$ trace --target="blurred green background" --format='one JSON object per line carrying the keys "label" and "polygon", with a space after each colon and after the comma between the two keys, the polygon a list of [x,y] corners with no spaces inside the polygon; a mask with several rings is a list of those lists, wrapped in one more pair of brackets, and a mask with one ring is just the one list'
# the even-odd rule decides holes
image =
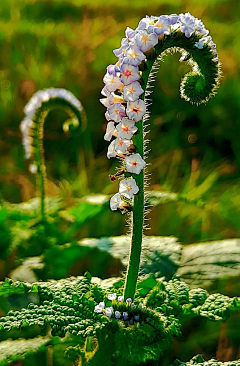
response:
{"label": "blurred green background", "polygon": [[[240,57],[239,22],[240,4],[238,0],[223,1],[219,0],[122,1],[118,3],[114,1],[49,0],[45,1],[3,0],[0,6],[0,42],[1,46],[0,65],[0,148],[1,159],[0,170],[0,189],[2,198],[14,203],[25,201],[36,196],[35,178],[28,173],[28,164],[24,159],[19,124],[24,116],[23,109],[29,99],[37,90],[50,87],[68,88],[84,104],[89,124],[83,138],[80,130],[71,136],[63,133],[61,125],[65,117],[63,113],[51,112],[45,126],[45,150],[48,180],[48,195],[53,196],[63,192],[68,200],[91,193],[114,194],[118,189],[118,182],[111,183],[107,175],[113,172],[118,163],[114,158],[110,162],[106,157],[107,144],[103,139],[106,122],[104,118],[105,109],[99,102],[102,80],[107,65],[117,60],[111,51],[119,46],[126,26],[136,27],[139,20],[147,14],[154,15],[177,13],[189,11],[195,16],[202,19],[216,44],[222,64],[223,78],[218,94],[207,105],[193,106],[179,98],[179,80],[189,68],[178,62],[179,54],[166,58],[158,75],[151,108],[151,124],[149,170],[152,174],[151,189],[178,192],[188,195],[189,200],[205,200],[208,206],[203,208],[180,203],[167,203],[151,213],[152,221],[150,235],[174,235],[185,243],[234,237],[239,235],[240,225],[237,215],[240,200],[239,177],[240,147],[239,141],[240,107],[239,61]],[[124,233],[124,218],[119,214],[112,214],[113,220],[118,220],[117,231],[112,232],[108,214],[101,222],[101,229],[98,235],[116,235]],[[94,229],[85,230],[82,236],[94,236]],[[201,184],[200,191],[194,191]]]}
{"label": "blurred green background", "polygon": [[[183,249],[194,243],[235,238],[240,237],[240,145],[239,141],[240,119],[240,36],[240,4],[239,0],[137,0],[108,1],[90,0],[0,0],[0,198],[7,208],[0,211],[0,280],[23,261],[16,259],[39,255],[48,247],[43,261],[46,265],[39,278],[46,279],[81,274],[86,270],[101,277],[116,275],[124,268],[120,260],[100,255],[93,242],[91,251],[80,249],[75,244],[65,245],[68,241],[90,237],[97,238],[126,234],[125,218],[119,213],[111,213],[105,197],[99,197],[105,204],[103,211],[97,203],[89,209],[84,198],[82,206],[78,206],[81,198],[93,194],[110,195],[118,192],[118,182],[111,182],[108,175],[114,173],[119,163],[116,159],[108,160],[106,156],[108,143],[103,139],[106,122],[104,118],[105,108],[99,103],[106,66],[117,61],[111,50],[119,47],[127,26],[135,28],[144,15],[160,15],[190,11],[196,17],[201,18],[217,46],[223,74],[220,88],[217,95],[208,104],[195,107],[179,98],[179,83],[182,76],[189,70],[188,66],[178,62],[180,55],[169,56],[161,66],[152,96],[151,117],[150,149],[148,170],[151,174],[150,189],[157,192],[152,200],[153,207],[148,235],[177,237],[182,244]],[[34,231],[31,225],[37,214],[37,207],[6,205],[6,201],[15,205],[28,201],[37,196],[35,178],[28,170],[29,162],[25,161],[19,126],[24,117],[23,108],[36,91],[47,87],[65,88],[72,92],[82,103],[86,111],[88,123],[84,131],[78,130],[71,134],[65,134],[61,128],[66,116],[62,111],[54,111],[50,113],[45,124],[45,138],[44,142],[47,172],[47,196],[61,199],[64,203],[56,223]],[[184,254],[185,265],[192,260],[196,268],[190,280],[208,278],[216,271],[218,262],[234,269],[235,281],[217,287],[217,291],[235,295],[239,289],[239,242],[230,241],[221,246],[217,243],[200,250],[201,255]],[[216,355],[221,359],[240,358],[239,339],[234,318],[226,325],[202,325],[192,338],[186,331],[184,336],[191,348],[176,344],[175,351],[181,350],[183,359],[202,351],[201,344],[202,335],[209,332],[206,355]],[[18,251],[4,253],[5,243],[11,243],[11,248],[19,247]],[[111,240],[100,242],[104,249],[109,248]],[[203,269],[205,261],[214,262],[214,266]],[[58,244],[64,244],[64,255],[59,254]],[[191,325],[191,331],[199,325],[197,321]],[[50,201],[50,207],[57,206],[57,201]],[[38,263],[28,265],[38,269]],[[25,265],[23,269],[31,281]],[[190,274],[186,268],[185,278]],[[75,263],[76,259],[79,254],[81,259]],[[224,254],[223,247],[230,252]],[[16,213],[19,208],[21,215]]]}

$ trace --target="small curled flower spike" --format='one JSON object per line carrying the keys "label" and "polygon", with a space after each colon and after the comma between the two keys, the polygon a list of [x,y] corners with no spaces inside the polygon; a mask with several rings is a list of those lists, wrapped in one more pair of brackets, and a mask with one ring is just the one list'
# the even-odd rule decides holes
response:
{"label": "small curled flower spike", "polygon": [[182,78],[180,86],[180,96],[191,103],[198,105],[206,102],[215,95],[220,82],[221,70],[216,47],[202,21],[189,13],[176,15],[147,16],[141,20],[135,30],[127,27],[125,35],[121,42],[121,46],[113,51],[118,60],[115,65],[109,65],[103,80],[105,85],[101,93],[106,97],[100,100],[107,109],[105,116],[108,122],[105,140],[110,141],[107,157],[120,159],[122,164],[121,171],[126,172],[120,175],[124,178],[120,183],[119,192],[110,199],[110,207],[113,211],[119,210],[123,213],[131,212],[131,242],[130,257],[125,284],[124,299],[134,298],[138,276],[143,235],[144,219],[147,212],[147,200],[145,172],[147,152],[146,146],[147,142],[145,138],[147,125],[150,114],[147,109],[149,105],[149,96],[152,90],[150,85],[154,80],[157,71],[164,56],[178,52],[182,55],[179,61],[186,61],[193,69]]}
{"label": "small curled flower spike", "polygon": [[22,142],[24,147],[26,160],[27,159],[33,158],[34,163],[30,164],[29,169],[32,174],[38,173],[39,180],[41,207],[41,220],[45,221],[45,205],[44,200],[45,194],[46,168],[44,159],[43,142],[43,134],[44,123],[48,114],[52,109],[61,108],[67,112],[70,118],[64,122],[62,127],[65,132],[69,131],[70,124],[76,129],[81,123],[82,127],[86,122],[86,116],[83,108],[79,100],[70,92],[64,89],[48,88],[50,89],[41,90],[34,94],[24,109],[25,117],[21,123],[20,127],[22,134]]}

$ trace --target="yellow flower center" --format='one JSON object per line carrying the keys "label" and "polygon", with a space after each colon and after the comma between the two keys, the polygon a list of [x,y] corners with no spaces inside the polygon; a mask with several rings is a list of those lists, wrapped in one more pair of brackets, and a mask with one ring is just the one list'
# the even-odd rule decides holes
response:
{"label": "yellow flower center", "polygon": [[143,34],[142,36],[141,34],[141,38],[142,40],[145,44],[149,41],[151,40],[149,39],[148,35]]}

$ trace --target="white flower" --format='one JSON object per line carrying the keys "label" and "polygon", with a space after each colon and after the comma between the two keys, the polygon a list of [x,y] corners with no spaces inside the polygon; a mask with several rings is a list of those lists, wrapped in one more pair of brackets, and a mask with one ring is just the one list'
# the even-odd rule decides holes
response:
{"label": "white flower", "polygon": [[104,140],[109,141],[110,141],[112,137],[114,132],[115,132],[115,126],[114,122],[108,122],[105,135],[104,136]]}
{"label": "white flower", "polygon": [[148,28],[148,26],[153,25],[154,25],[154,24],[158,18],[155,16],[146,16],[146,17],[141,20],[140,19],[139,26],[138,24],[137,30],[144,30]]}
{"label": "white flower", "polygon": [[119,103],[118,102],[122,103],[124,101],[122,97],[115,94],[116,93],[110,93],[110,91],[106,98],[101,98],[100,101],[103,105],[107,108],[111,105],[115,103]]}
{"label": "white flower", "polygon": [[124,301],[124,296],[118,296],[118,301],[120,302]]}
{"label": "white flower", "polygon": [[145,167],[146,163],[142,158],[140,154],[138,153],[132,155],[126,156],[125,161],[126,167],[126,171],[131,173],[140,174],[141,170]]}
{"label": "white flower", "polygon": [[30,164],[29,167],[29,172],[32,174],[36,174],[38,170],[38,168],[36,164]]}
{"label": "white flower", "polygon": [[114,104],[109,106],[107,110],[109,114],[109,118],[117,123],[121,121],[121,120],[125,115],[125,107],[120,103],[116,103]]}
{"label": "white flower", "polygon": [[158,38],[156,34],[154,33],[150,33],[150,34],[145,31],[140,31],[136,34],[135,39],[136,43],[139,48],[142,52],[145,52],[149,50],[155,46],[158,42]]}
{"label": "white flower", "polygon": [[107,121],[110,121],[110,117],[108,111],[105,112],[105,117]]}
{"label": "white flower", "polygon": [[112,74],[106,73],[103,79],[104,82],[108,91],[110,92],[114,92],[116,89],[120,88],[122,84],[119,78],[120,77],[115,76]]}
{"label": "white flower", "polygon": [[139,82],[136,81],[130,84],[125,86],[123,90],[123,97],[125,101],[130,101],[132,102],[138,99],[139,97],[144,91],[140,85]]}
{"label": "white flower", "polygon": [[185,14],[180,14],[179,16],[179,20],[181,24],[181,30],[185,35],[188,38],[194,33],[195,29],[195,19],[189,12]]}
{"label": "white flower", "polygon": [[118,193],[115,194],[115,195],[111,197],[110,202],[110,208],[113,212],[114,211],[118,210],[122,202],[121,195]]}
{"label": "white flower", "polygon": [[105,303],[104,302],[100,302],[99,304],[95,306],[94,311],[94,312],[98,313],[102,313],[102,312],[105,307]]}
{"label": "white flower", "polygon": [[136,195],[139,191],[139,189],[134,178],[129,178],[131,179],[124,179],[120,181],[119,188],[119,193],[122,194],[128,198],[132,198],[135,193]]}
{"label": "white flower", "polygon": [[126,112],[128,117],[131,119],[135,120],[136,122],[140,121],[146,112],[146,106],[143,100],[140,99],[133,102],[128,102]]}
{"label": "white flower", "polygon": [[209,32],[205,27],[203,23],[200,19],[196,18],[195,19],[195,26],[196,30],[204,36],[207,36]]}
{"label": "white flower", "polygon": [[115,150],[117,154],[126,154],[127,152],[127,148],[132,144],[132,140],[124,139],[120,138],[116,138],[114,142],[115,142]]}
{"label": "white flower", "polygon": [[107,317],[111,317],[113,313],[113,307],[109,307],[105,309],[105,314]]}
{"label": "white flower", "polygon": [[131,45],[126,49],[124,58],[123,59],[123,63],[126,63],[134,66],[138,66],[142,61],[146,59],[146,57],[142,51],[140,50],[136,44],[132,44],[134,45]]}
{"label": "white flower", "polygon": [[47,90],[45,90],[41,92],[41,97],[42,101],[46,102],[49,101],[50,97],[50,95]]}
{"label": "white flower", "polygon": [[140,76],[138,72],[138,67],[132,66],[134,65],[127,64],[123,64],[121,68],[122,75],[121,77],[121,81],[125,84],[123,85],[128,85],[135,81],[136,81],[140,79]]}
{"label": "white flower", "polygon": [[128,39],[130,39],[134,38],[134,37],[136,33],[137,32],[132,29],[133,28],[127,27],[125,31],[125,34]]}
{"label": "white flower", "polygon": [[107,158],[109,159],[111,158],[115,158],[116,156],[115,144],[115,140],[111,142],[108,148],[107,154]]}
{"label": "white flower", "polygon": [[108,296],[108,300],[112,300],[110,301],[116,300],[117,296],[117,294],[115,293],[110,294]]}
{"label": "white flower", "polygon": [[168,35],[170,34],[170,20],[168,16],[164,15],[160,16],[155,24],[148,27],[148,31],[150,32],[154,32],[157,36],[165,34]]}
{"label": "white flower", "polygon": [[135,125],[135,122],[127,118],[123,118],[121,122],[118,125],[116,129],[118,138],[125,139],[131,139],[138,129]]}
{"label": "white flower", "polygon": [[117,49],[113,50],[114,55],[117,57],[122,58],[125,54],[126,48],[128,48],[128,38],[123,38],[121,41],[121,47]]}
{"label": "white flower", "polygon": [[30,129],[33,125],[33,121],[31,119],[27,118],[26,118],[23,120],[22,121],[20,125],[20,129],[23,135],[27,136],[28,134],[29,136],[29,131]]}

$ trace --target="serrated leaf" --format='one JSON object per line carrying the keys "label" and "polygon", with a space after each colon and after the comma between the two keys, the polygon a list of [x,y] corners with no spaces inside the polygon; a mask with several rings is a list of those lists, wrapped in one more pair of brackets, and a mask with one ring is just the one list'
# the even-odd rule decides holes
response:
{"label": "serrated leaf", "polygon": [[200,243],[189,245],[183,248],[181,261],[177,273],[182,278],[193,286],[201,286],[205,288],[213,287],[215,281],[221,279],[232,277],[238,277],[240,274],[240,239],[228,239],[230,240],[225,240],[213,242]]}
{"label": "serrated leaf", "polygon": [[31,339],[5,340],[7,341],[0,342],[0,366],[8,365],[16,361],[20,360],[24,360],[28,354],[32,354],[44,349],[51,341],[52,337],[49,336],[41,337],[40,336],[33,339]]}

